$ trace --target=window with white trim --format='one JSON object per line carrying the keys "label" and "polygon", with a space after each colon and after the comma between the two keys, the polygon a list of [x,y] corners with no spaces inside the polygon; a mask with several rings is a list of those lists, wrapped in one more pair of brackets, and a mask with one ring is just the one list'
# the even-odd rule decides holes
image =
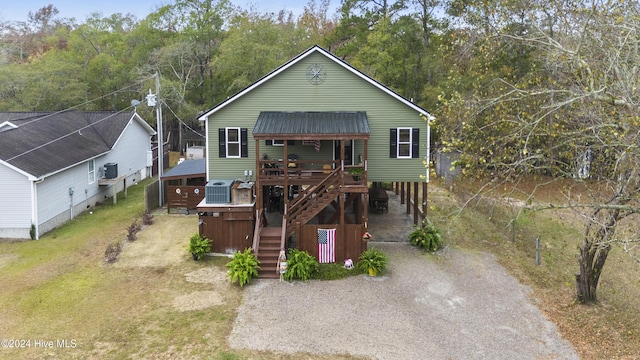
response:
{"label": "window with white trim", "polygon": [[402,127],[390,129],[390,158],[401,158],[406,159],[419,157],[419,128]]}
{"label": "window with white trim", "polygon": [[90,184],[94,183],[96,178],[95,173],[95,160],[92,160],[88,161],[88,183]]}
{"label": "window with white trim", "polygon": [[284,146],[284,140],[279,140],[273,139],[271,145],[274,146]]}
{"label": "window with white trim", "polygon": [[248,128],[218,128],[219,137],[218,135],[219,143],[219,158],[244,158],[248,157]]}
{"label": "window with white trim", "polygon": [[226,128],[226,158],[240,158],[241,156],[240,149],[241,145],[241,141],[240,128]]}
{"label": "window with white trim", "polygon": [[398,128],[397,135],[397,158],[411,158],[412,128]]}

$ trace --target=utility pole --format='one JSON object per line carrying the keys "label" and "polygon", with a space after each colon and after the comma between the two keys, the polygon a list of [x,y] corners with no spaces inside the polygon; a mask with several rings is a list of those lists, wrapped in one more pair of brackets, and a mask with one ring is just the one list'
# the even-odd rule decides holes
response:
{"label": "utility pole", "polygon": [[158,170],[159,192],[159,207],[162,208],[163,204],[163,184],[160,178],[163,173],[163,165],[164,161],[163,144],[162,119],[162,114],[160,96],[160,80],[159,75],[157,72],[154,74],[156,85],[156,94],[152,94],[151,89],[149,89],[149,93],[146,98],[147,102],[147,105],[151,107],[156,106],[157,128],[158,150]]}

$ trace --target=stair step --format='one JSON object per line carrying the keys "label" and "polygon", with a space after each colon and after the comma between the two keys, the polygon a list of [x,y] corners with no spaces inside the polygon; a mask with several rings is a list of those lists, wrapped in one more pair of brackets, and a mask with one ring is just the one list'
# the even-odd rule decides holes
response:
{"label": "stair step", "polygon": [[279,273],[278,275],[275,271],[272,273],[266,273],[268,272],[263,273],[259,273],[258,277],[260,278],[267,279],[278,279],[279,277]]}
{"label": "stair step", "polygon": [[259,245],[259,250],[264,249],[273,249],[280,250],[280,243],[279,241],[276,243],[268,243],[266,244],[261,242]]}
{"label": "stair step", "polygon": [[280,227],[263,227],[260,233],[261,237],[279,237],[281,234],[282,228]]}
{"label": "stair step", "polygon": [[258,259],[262,261],[270,261],[277,262],[277,259],[279,255],[280,250],[276,250],[278,251],[259,251],[258,255]]}

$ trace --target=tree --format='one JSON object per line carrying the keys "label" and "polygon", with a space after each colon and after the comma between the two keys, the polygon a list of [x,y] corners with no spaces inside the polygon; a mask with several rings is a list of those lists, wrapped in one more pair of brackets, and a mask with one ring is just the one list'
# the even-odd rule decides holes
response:
{"label": "tree", "polygon": [[495,36],[487,39],[491,45],[510,44],[526,49],[522,57],[529,62],[524,72],[512,73],[524,64],[513,59],[492,60],[491,64],[511,64],[510,70],[496,68],[493,79],[483,91],[477,91],[475,98],[461,96],[444,99],[444,121],[454,125],[464,118],[456,133],[447,128],[449,144],[459,147],[466,155],[463,161],[470,168],[480,169],[502,178],[517,179],[533,174],[545,174],[568,177],[586,176],[578,171],[587,153],[593,154],[588,160],[591,176],[598,176],[601,187],[579,203],[568,198],[566,206],[581,212],[587,222],[578,256],[579,272],[576,276],[577,288],[576,297],[579,302],[596,303],[598,282],[613,244],[618,243],[631,254],[639,236],[634,224],[640,212],[640,122],[637,86],[640,80],[640,69],[636,66],[640,59],[640,7],[637,1],[614,1],[602,0],[593,2],[582,1],[574,2],[553,1],[530,6],[541,11],[530,11],[520,23],[528,25],[525,31],[509,31],[509,23],[491,27],[497,30]]}

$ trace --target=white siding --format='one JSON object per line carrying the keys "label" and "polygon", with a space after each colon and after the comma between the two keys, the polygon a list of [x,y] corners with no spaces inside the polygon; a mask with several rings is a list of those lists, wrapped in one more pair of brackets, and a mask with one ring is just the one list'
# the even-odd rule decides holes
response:
{"label": "white siding", "polygon": [[[111,201],[112,189],[107,186],[99,186],[97,181],[89,184],[88,175],[89,171],[88,160],[61,172],[47,177],[36,185],[38,231],[40,236],[75,217],[98,202]],[[0,237],[28,238],[32,220],[30,183],[27,177],[1,164],[0,167]],[[118,163],[118,176],[126,176],[127,187],[147,177],[147,155],[150,150],[150,134],[139,124],[133,120],[125,129],[113,148],[109,153],[95,159],[96,180],[104,174],[102,169],[106,163]],[[123,191],[123,181],[116,185],[117,191]],[[73,188],[73,195],[69,193]]]}
{"label": "white siding", "polygon": [[[71,204],[75,205],[79,202],[84,200],[89,194],[88,175],[88,166],[86,162],[54,175],[45,178],[42,182],[37,185],[38,222],[46,225],[40,227],[40,234],[43,234],[68,220],[72,218]],[[73,190],[73,195],[68,194],[71,187]],[[90,186],[95,189],[97,184],[95,183]],[[57,220],[52,223],[51,220],[55,218]]]}
{"label": "white siding", "polygon": [[0,163],[0,237],[5,238],[29,238],[29,232],[32,221],[31,203],[32,203],[30,182],[27,177]]}
{"label": "white siding", "polygon": [[[147,177],[149,173],[146,171],[148,160],[148,153],[151,149],[150,140],[150,134],[140,125],[132,120],[125,129],[113,148],[111,152],[96,160],[96,166],[101,168],[107,163],[116,163],[118,166],[118,176],[127,175],[127,187]],[[122,184],[119,184],[118,191],[122,190]],[[97,172],[103,175],[102,171]]]}

